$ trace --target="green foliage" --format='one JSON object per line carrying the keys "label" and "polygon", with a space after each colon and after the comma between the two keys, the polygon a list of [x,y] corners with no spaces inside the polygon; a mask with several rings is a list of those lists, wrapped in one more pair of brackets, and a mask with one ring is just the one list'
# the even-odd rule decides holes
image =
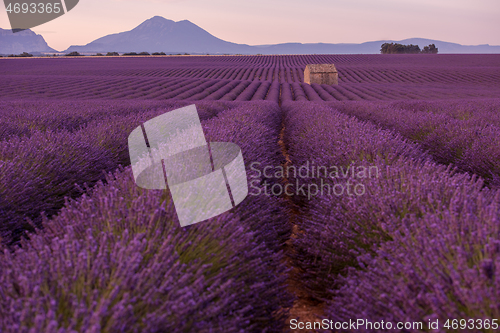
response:
{"label": "green foliage", "polygon": [[81,54],[75,51],[67,54],[64,55],[67,56],[81,56]]}
{"label": "green foliage", "polygon": [[422,53],[431,54],[437,54],[438,52],[438,48],[434,45],[436,44],[430,44],[429,46],[425,46],[422,51]]}
{"label": "green foliage", "polygon": [[148,56],[151,54],[147,52],[135,53],[137,52],[128,52],[130,53],[125,53],[122,55],[127,56]]}
{"label": "green foliage", "polygon": [[383,43],[381,47],[381,53],[384,54],[413,54],[420,53],[421,51],[418,45],[412,45],[414,44],[406,45],[405,45],[397,43]]}
{"label": "green foliage", "polygon": [[21,53],[23,54],[16,55],[12,54],[7,57],[33,57],[33,55],[29,53],[25,52]]}
{"label": "green foliage", "polygon": [[130,52],[122,54],[125,56],[139,56],[137,55],[143,56],[147,56],[151,55],[147,52],[135,53],[137,52]]}
{"label": "green foliage", "polygon": [[153,53],[151,54],[153,55],[167,55],[163,52],[155,52]]}
{"label": "green foliage", "polygon": [[109,52],[105,55],[108,56],[119,56],[119,53],[115,52]]}
{"label": "green foliage", "polygon": [[435,43],[428,46],[425,46],[422,51],[418,45],[409,44],[411,45],[405,45],[397,43],[384,43],[381,47],[381,54],[415,54],[424,53],[437,54],[439,50],[435,47]]}

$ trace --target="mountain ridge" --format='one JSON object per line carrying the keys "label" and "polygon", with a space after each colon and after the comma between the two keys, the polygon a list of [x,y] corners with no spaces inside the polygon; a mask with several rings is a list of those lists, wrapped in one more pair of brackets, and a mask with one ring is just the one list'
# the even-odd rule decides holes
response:
{"label": "mountain ridge", "polygon": [[380,53],[380,47],[383,42],[391,42],[417,44],[422,48],[429,44],[435,44],[441,53],[500,53],[500,46],[480,45],[466,45],[422,38],[410,38],[399,41],[391,40],[383,40],[360,43],[287,43],[260,45],[251,45],[228,42],[214,36],[202,28],[187,20],[177,22],[158,16],[154,16],[129,31],[104,36],[92,42],[82,46],[72,46],[64,52],[158,52],[203,54],[207,53],[214,54],[316,54],[322,53],[327,54],[375,54]]}
{"label": "mountain ridge", "polygon": [[54,53],[58,52],[54,49],[49,47],[43,36],[36,33],[29,29],[18,32],[14,34],[11,29],[4,29],[0,28],[0,54],[19,54],[24,52],[35,53]]}
{"label": "mountain ridge", "polygon": [[205,30],[187,20],[175,22],[159,16],[156,16],[145,21],[130,31],[122,32],[101,37],[83,46],[71,46],[64,52],[143,52],[158,52],[162,51],[167,52],[210,53],[231,53],[238,47],[248,52],[251,52],[251,46],[227,42],[212,35]]}
{"label": "mountain ridge", "polygon": [[[473,53],[500,54],[500,46],[486,44],[478,45],[467,45],[423,38],[408,38],[400,41],[390,40],[380,40],[361,43],[300,43],[294,42],[274,44],[256,45],[239,44],[222,40],[188,20],[174,21],[158,16],[154,16],[140,24],[131,30],[107,35],[99,38],[85,45],[73,45],[62,52],[96,53],[117,52],[121,53],[130,52],[163,52],[171,54],[179,53],[200,54],[322,54],[378,54],[383,43],[390,42],[419,45],[422,49],[425,45],[434,44],[438,47],[440,53]],[[57,51],[49,47],[41,35],[36,34],[30,30],[25,30],[31,39],[22,40],[22,33],[17,33],[9,39],[3,36],[8,32],[13,35],[10,30],[0,29],[0,54],[13,54],[25,52],[56,53]]]}

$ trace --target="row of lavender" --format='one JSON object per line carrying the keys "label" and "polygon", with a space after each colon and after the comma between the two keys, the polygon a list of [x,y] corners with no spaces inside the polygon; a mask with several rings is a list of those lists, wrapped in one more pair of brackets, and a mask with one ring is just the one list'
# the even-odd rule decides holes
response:
{"label": "row of lavender", "polygon": [[[317,101],[354,100],[363,101],[422,99],[492,98],[498,96],[499,91],[498,86],[477,85],[473,87],[469,85],[451,85],[422,84],[418,85],[398,84],[360,84],[344,83],[334,86],[314,84],[310,85],[298,82],[285,82],[280,84],[276,81],[255,81],[223,80],[184,78],[147,78],[143,77],[133,78],[72,77],[42,76],[37,77],[24,75],[5,77],[0,82],[0,97],[14,99],[44,98],[73,100],[78,99],[137,99],[164,100],[168,99],[185,100],[225,100],[230,101],[259,100],[286,101],[290,100],[299,101],[304,100]],[[270,90],[279,90],[278,96],[272,98],[268,97]]]}
{"label": "row of lavender", "polygon": [[[285,288],[286,271],[282,252],[278,250],[290,235],[290,228],[286,222],[287,209],[279,199],[265,196],[250,197],[235,209],[203,223],[184,228],[179,227],[171,197],[164,191],[143,190],[135,185],[130,167],[107,175],[105,184],[100,183],[75,201],[71,201],[51,220],[43,219],[44,230],[33,235],[11,254],[6,248],[0,261],[0,309],[2,316],[0,327],[2,332],[213,332],[281,332],[292,300]],[[281,111],[275,103],[256,102],[212,108],[205,104],[210,113],[201,121],[209,141],[235,141],[242,149],[247,167],[252,162],[275,165],[282,163],[276,139],[280,131]],[[151,110],[126,120],[132,123],[146,116],[152,116],[161,110]],[[112,125],[103,121],[100,125],[108,130],[114,130]],[[66,156],[72,158],[74,163],[80,164],[79,156]],[[81,130],[73,133],[75,140]],[[123,142],[114,142],[119,147]],[[66,140],[72,140],[68,133]]]}
{"label": "row of lavender", "polygon": [[422,101],[382,103],[334,103],[329,105],[344,113],[355,116],[360,119],[373,122],[383,127],[396,131],[408,139],[418,143],[433,156],[436,161],[443,164],[454,164],[460,171],[479,175],[485,179],[487,185],[498,188],[500,184],[500,99],[487,99],[485,100],[464,100],[440,102]]}
{"label": "row of lavender", "polygon": [[[147,58],[104,58],[84,59],[80,58],[50,59],[30,59],[30,61],[17,61],[20,59],[9,59],[0,63],[0,74],[5,75],[13,74],[32,75],[49,75],[64,76],[68,75],[85,76],[89,75],[106,76],[171,76],[176,72],[175,76],[200,75],[210,74],[220,78],[225,76],[233,69],[237,68],[244,69],[240,77],[268,77],[268,73],[279,75],[272,69],[277,68],[291,71],[289,74],[296,79],[301,75],[295,71],[300,68],[304,68],[306,64],[313,63],[356,64],[379,63],[382,59],[376,56],[335,55],[298,55],[294,56],[249,56],[215,57],[211,56],[181,57]],[[287,77],[286,73],[281,77]]]}
{"label": "row of lavender", "polygon": [[227,80],[250,81],[268,81],[291,82],[302,82],[304,79],[304,67],[282,67],[236,66],[223,66],[225,67],[205,68],[177,68],[154,70],[128,70],[109,73],[109,76],[125,76],[148,77],[178,77],[189,78],[212,79]]}
{"label": "row of lavender", "polygon": [[[442,74],[440,70],[447,69],[454,70],[455,75],[459,76],[463,73],[462,78],[467,79],[468,75],[475,75],[479,74],[498,79],[498,68],[500,64],[500,57],[495,54],[486,55],[472,54],[451,55],[453,54],[428,55],[318,55],[284,55],[262,56],[199,56],[179,57],[173,56],[154,58],[145,57],[133,58],[102,58],[26,59],[4,59],[0,65],[0,75],[16,74],[29,75],[51,75],[64,76],[68,75],[85,76],[89,75],[108,76],[112,75],[165,76],[173,70],[185,70],[182,76],[213,70],[225,70],[229,67],[236,68],[304,68],[307,64],[322,63],[332,63],[341,68],[355,68],[382,76],[395,70],[418,75],[422,73],[435,73]],[[404,76],[397,76],[404,81]],[[435,75],[431,77],[440,80]]]}
{"label": "row of lavender", "polygon": [[[72,198],[79,196],[85,183],[91,186],[104,178],[103,172],[113,171],[120,165],[130,164],[127,145],[128,133],[143,122],[167,110],[174,109],[188,104],[188,102],[130,102],[118,104],[109,102],[80,102],[76,101],[52,102],[16,101],[18,102],[1,102],[0,139],[0,195],[1,199],[0,204],[0,236],[4,244],[11,244],[17,242],[24,232],[33,228],[28,219],[36,226],[40,226],[42,212],[49,216],[55,214],[64,204],[66,196]],[[223,110],[235,107],[235,103],[213,102],[198,103],[200,118],[205,120],[213,117]]]}
{"label": "row of lavender", "polygon": [[[345,83],[410,84],[468,84],[473,83],[485,85],[496,85],[500,79],[500,73],[490,68],[459,68],[447,67],[431,68],[425,67],[409,68],[405,66],[380,67],[374,68],[367,66],[345,66],[339,65],[338,72],[340,81]],[[143,69],[132,69],[113,71],[109,71],[106,76],[114,77],[159,78],[164,77],[234,80],[265,81],[277,81],[281,83],[303,82],[305,65],[295,67],[269,66],[227,65],[210,67],[178,67],[142,70]],[[105,73],[95,73],[96,76],[104,76]]]}
{"label": "row of lavender", "polygon": [[[322,103],[286,103],[285,108],[285,137],[292,164],[296,166],[305,166],[303,173],[291,174],[288,180],[298,195],[293,197],[299,211],[299,226],[302,231],[294,241],[295,251],[293,259],[300,268],[302,282],[312,297],[326,302],[325,317],[331,320],[343,322],[362,317],[372,322],[422,322],[426,328],[429,319],[438,319],[442,325],[449,319],[497,319],[500,309],[497,302],[500,292],[500,279],[497,273],[500,265],[500,205],[500,194],[483,187],[483,182],[475,177],[453,172],[450,168],[435,163],[421,147],[404,139],[400,135],[345,115]],[[392,330],[361,328],[360,331],[376,332]],[[419,332],[426,329],[408,329],[407,332]],[[439,332],[446,331],[441,324]]]}

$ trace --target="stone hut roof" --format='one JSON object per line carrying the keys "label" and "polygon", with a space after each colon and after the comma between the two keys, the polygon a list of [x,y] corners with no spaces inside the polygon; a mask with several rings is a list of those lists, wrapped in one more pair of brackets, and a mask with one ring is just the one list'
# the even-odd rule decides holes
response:
{"label": "stone hut roof", "polygon": [[334,64],[307,64],[306,66],[306,70],[309,70],[310,73],[338,73]]}

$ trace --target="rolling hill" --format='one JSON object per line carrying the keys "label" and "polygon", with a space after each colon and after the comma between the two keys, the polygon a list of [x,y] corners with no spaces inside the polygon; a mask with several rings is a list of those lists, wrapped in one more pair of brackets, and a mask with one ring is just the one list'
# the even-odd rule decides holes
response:
{"label": "rolling hill", "polygon": [[416,44],[422,47],[434,43],[439,49],[440,53],[500,53],[500,46],[481,45],[469,46],[429,39],[417,38],[406,39],[401,41],[384,40],[367,42],[359,44],[349,43],[340,44],[322,43],[287,43],[271,45],[259,45],[253,46],[228,42],[218,38],[188,20],[176,22],[158,16],[147,20],[132,30],[102,37],[84,46],[72,46],[64,52],[106,52],[110,51],[121,52],[156,52],[202,54],[325,54],[373,54],[380,53],[380,45],[385,42],[396,42],[406,44]]}
{"label": "rolling hill", "polygon": [[[492,46],[487,44],[470,46],[430,39],[412,38],[398,41],[390,40],[371,41],[359,44],[353,43],[285,43],[269,45],[250,45],[228,42],[216,37],[188,20],[184,20],[176,22],[159,16],[155,16],[145,21],[132,30],[108,35],[97,39],[85,45],[73,45],[63,52],[97,53],[114,52],[164,52],[168,54],[182,53],[197,54],[334,54],[375,54],[380,53],[380,45],[386,42],[393,42],[418,45],[422,48],[427,45],[434,44],[438,47],[440,53],[500,53],[500,46]],[[52,53],[57,51],[49,47],[42,36],[28,30],[14,34],[10,30],[0,29],[0,54],[16,54],[24,52],[45,53]]]}
{"label": "rolling hill", "polygon": [[10,29],[0,29],[0,54],[19,54],[24,52],[35,53],[47,53],[58,52],[51,48],[50,48],[42,36],[37,34],[30,30],[25,30],[14,34]]}

